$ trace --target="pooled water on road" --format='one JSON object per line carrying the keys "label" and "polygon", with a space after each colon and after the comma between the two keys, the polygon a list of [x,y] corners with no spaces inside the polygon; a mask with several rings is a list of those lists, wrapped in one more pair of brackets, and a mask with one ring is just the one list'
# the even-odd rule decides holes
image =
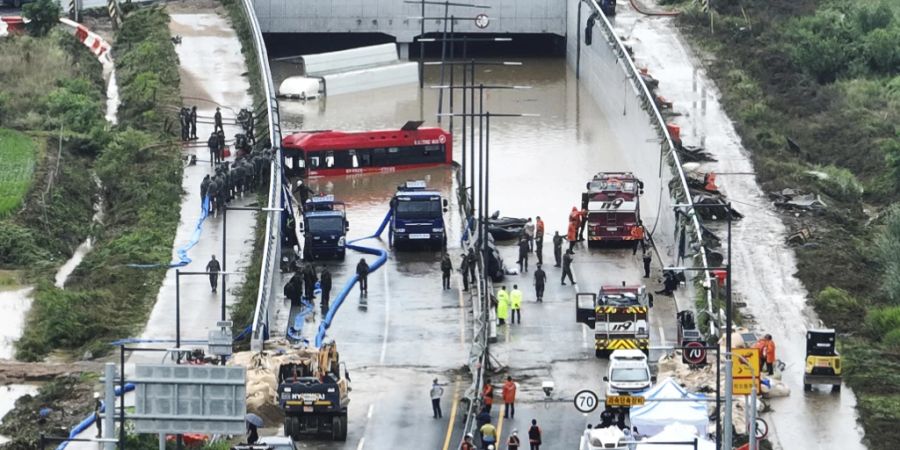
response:
{"label": "pooled water on road", "polygon": [[[541,117],[499,118],[492,120],[490,131],[490,211],[500,211],[501,215],[516,217],[542,216],[550,233],[556,230],[564,233],[568,213],[572,206],[580,205],[580,196],[586,181],[599,171],[629,170],[625,159],[613,144],[608,122],[585,91],[580,93],[573,73],[567,68],[564,59],[524,59],[521,67],[480,66],[476,75],[477,82],[494,85],[524,85],[532,88],[523,90],[486,90],[484,110],[494,113],[537,113]],[[438,90],[427,88],[440,82],[440,68],[427,65],[425,87],[421,92],[415,84],[305,102],[284,100],[279,103],[284,133],[305,129],[364,130],[398,128],[408,120],[425,120],[425,126],[436,126]],[[346,195],[361,196],[362,202],[350,201],[351,220],[362,218],[365,228],[356,228],[357,232],[372,231],[386,211],[389,198],[399,182],[428,174],[439,179],[441,188],[447,193],[450,186],[447,167],[417,172],[401,172],[389,175],[367,175],[356,178],[329,178],[322,181],[312,181],[312,186],[346,191],[339,197],[347,201]],[[454,119],[454,160],[462,162],[460,118]],[[277,85],[285,76],[296,74],[294,65],[273,62]],[[456,113],[461,111],[461,97],[458,93],[454,103]],[[440,126],[448,129],[449,121],[445,116]],[[449,102],[445,97],[444,112],[449,112]],[[364,190],[352,188],[362,183],[368,187]],[[381,185],[381,189],[369,189],[369,185]],[[456,83],[460,83],[461,71],[457,74]]]}

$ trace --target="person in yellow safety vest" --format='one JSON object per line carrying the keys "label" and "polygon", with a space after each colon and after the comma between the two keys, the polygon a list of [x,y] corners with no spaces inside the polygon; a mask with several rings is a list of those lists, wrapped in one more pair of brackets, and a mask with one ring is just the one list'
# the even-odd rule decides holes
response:
{"label": "person in yellow safety vest", "polygon": [[513,285],[513,289],[510,293],[510,301],[511,311],[510,323],[513,324],[517,323],[521,324],[521,315],[520,311],[523,297],[523,294],[521,290],[519,290],[517,285]]}
{"label": "person in yellow safety vest", "polygon": [[506,286],[502,286],[496,295],[498,304],[496,312],[498,320],[500,325],[504,325],[506,320],[508,316],[509,302],[509,294],[506,290]]}

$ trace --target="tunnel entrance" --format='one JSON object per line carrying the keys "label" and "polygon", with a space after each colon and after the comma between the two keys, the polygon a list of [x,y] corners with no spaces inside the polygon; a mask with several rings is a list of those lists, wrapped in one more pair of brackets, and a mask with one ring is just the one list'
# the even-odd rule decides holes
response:
{"label": "tunnel entrance", "polygon": [[[299,55],[337,51],[366,46],[398,42],[394,36],[382,33],[275,33],[263,35],[270,58],[277,58]],[[466,42],[466,56],[475,57],[565,57],[565,38],[559,35],[537,33],[529,34],[455,33],[454,39],[512,38],[507,42]],[[425,56],[429,59],[441,58],[442,42],[431,42],[419,43],[418,39],[409,45],[409,58],[413,60],[419,58],[423,43]],[[463,42],[447,42],[447,51],[449,56],[452,45],[455,58],[461,57],[463,50]],[[425,33],[426,38],[439,39],[443,33]]]}

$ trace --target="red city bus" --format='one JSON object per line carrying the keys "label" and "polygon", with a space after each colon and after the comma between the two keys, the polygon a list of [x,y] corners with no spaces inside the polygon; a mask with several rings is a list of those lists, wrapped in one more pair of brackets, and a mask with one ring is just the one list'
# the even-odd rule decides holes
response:
{"label": "red city bus", "polygon": [[452,149],[451,134],[440,128],[419,128],[423,121],[409,121],[399,130],[366,131],[362,132],[322,131],[298,132],[282,139],[286,173],[290,176],[301,176],[314,177],[371,173],[383,173],[448,164],[452,164]]}

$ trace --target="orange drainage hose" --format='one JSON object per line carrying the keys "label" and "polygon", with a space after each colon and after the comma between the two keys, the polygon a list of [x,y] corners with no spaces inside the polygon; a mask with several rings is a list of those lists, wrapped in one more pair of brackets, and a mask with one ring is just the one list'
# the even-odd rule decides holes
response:
{"label": "orange drainage hose", "polygon": [[653,11],[648,11],[639,6],[639,4],[634,0],[628,0],[633,8],[640,13],[647,16],[676,16],[681,13],[678,11],[659,11],[661,12]]}

